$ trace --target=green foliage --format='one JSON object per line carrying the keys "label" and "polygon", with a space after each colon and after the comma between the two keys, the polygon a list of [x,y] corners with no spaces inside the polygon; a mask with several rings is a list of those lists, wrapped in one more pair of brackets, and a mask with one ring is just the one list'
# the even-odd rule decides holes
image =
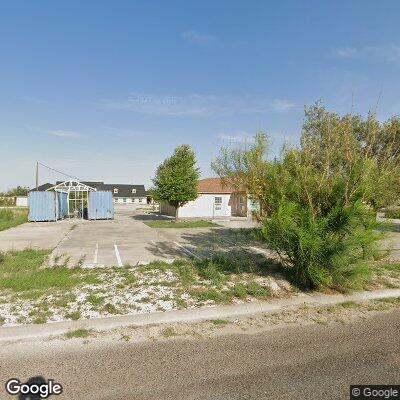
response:
{"label": "green foliage", "polygon": [[72,269],[64,267],[41,268],[50,251],[27,249],[20,251],[14,251],[3,253],[0,259],[0,290],[6,289],[16,293],[20,293],[35,292],[36,296],[47,293],[51,290],[68,290],[83,284],[91,284],[98,283],[97,278],[93,272],[76,268]]}
{"label": "green foliage", "polygon": [[220,150],[220,155],[211,163],[211,167],[216,174],[221,178],[224,183],[232,186],[238,191],[245,191],[255,202],[259,204],[261,214],[266,208],[266,194],[268,190],[268,163],[265,157],[268,146],[268,139],[266,134],[260,131],[255,136],[254,143],[248,148],[231,148],[225,147]]}
{"label": "green foliage", "polygon": [[268,210],[270,218],[265,220],[263,232],[265,238],[272,248],[278,252],[285,264],[289,267],[295,282],[304,287],[313,288],[325,287],[352,288],[360,285],[369,276],[368,261],[374,256],[374,244],[380,236],[374,231],[376,224],[376,215],[375,208],[393,200],[393,190],[398,190],[398,187],[387,189],[389,175],[399,178],[398,160],[394,157],[394,153],[389,157],[385,151],[373,146],[379,135],[381,127],[371,115],[366,122],[359,117],[350,116],[340,117],[335,114],[327,112],[319,105],[307,110],[301,138],[301,147],[296,149],[284,148],[280,159],[270,165],[269,172]]}
{"label": "green foliage", "polygon": [[391,219],[400,219],[400,209],[389,209],[385,211],[385,217]]}
{"label": "green foliage", "polygon": [[29,188],[24,186],[18,186],[9,190],[5,193],[0,193],[0,196],[6,196],[10,197],[21,196],[27,196],[28,194]]}
{"label": "green foliage", "polygon": [[93,332],[93,330],[82,328],[76,330],[67,332],[64,336],[68,339],[77,338],[88,338]]}
{"label": "green foliage", "polygon": [[156,200],[166,202],[177,209],[188,202],[196,199],[198,195],[197,189],[198,187],[198,180],[200,175],[199,170],[196,166],[196,159],[195,154],[188,145],[183,145],[176,148],[173,155],[165,160],[157,169],[155,178],[153,179],[154,187],[151,192]]}
{"label": "green foliage", "polygon": [[25,210],[8,210],[0,209],[0,231],[8,229],[19,225],[23,223],[27,222],[27,211]]}

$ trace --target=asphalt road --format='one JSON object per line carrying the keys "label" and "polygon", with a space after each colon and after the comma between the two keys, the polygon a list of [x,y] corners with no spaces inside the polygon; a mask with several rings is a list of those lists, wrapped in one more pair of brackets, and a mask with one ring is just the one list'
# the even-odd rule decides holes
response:
{"label": "asphalt road", "polygon": [[[209,339],[171,339],[152,342],[134,343],[119,341],[106,344],[98,339],[91,340],[89,344],[82,344],[81,340],[64,342],[9,345],[0,348],[0,378],[3,383],[12,376],[23,380],[36,375],[52,378],[64,385],[64,394],[52,398],[87,399],[273,399],[337,399],[348,398],[350,384],[400,384],[400,310],[347,324],[311,325],[305,326],[295,325],[254,335],[249,334],[226,336]],[[13,398],[5,394],[2,382],[0,391],[1,399]]]}

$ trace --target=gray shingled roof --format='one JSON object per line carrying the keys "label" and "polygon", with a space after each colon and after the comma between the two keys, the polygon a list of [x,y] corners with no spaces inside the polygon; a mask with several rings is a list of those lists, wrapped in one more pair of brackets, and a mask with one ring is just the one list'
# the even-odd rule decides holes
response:
{"label": "gray shingled roof", "polygon": [[[87,181],[80,181],[84,184],[98,190],[108,191],[112,191],[114,197],[129,197],[133,198],[138,197],[147,197],[147,192],[144,185],[117,184],[105,184],[104,182],[98,181],[91,182]],[[39,191],[44,191],[53,186],[53,184],[47,183],[39,186]],[[118,193],[114,193],[114,188],[118,189]],[[132,193],[132,189],[136,189],[136,193]],[[64,181],[57,181],[56,184],[62,183]]]}

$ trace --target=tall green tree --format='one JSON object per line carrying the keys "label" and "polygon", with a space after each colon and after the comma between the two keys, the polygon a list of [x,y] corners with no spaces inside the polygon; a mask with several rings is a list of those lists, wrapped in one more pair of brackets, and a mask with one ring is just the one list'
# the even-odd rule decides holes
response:
{"label": "tall green tree", "polygon": [[266,157],[268,146],[268,140],[267,135],[261,131],[256,133],[253,143],[247,148],[233,148],[225,147],[221,148],[219,156],[211,163],[211,167],[216,174],[227,184],[239,191],[246,191],[250,198],[255,201],[260,205],[260,216],[267,210],[266,195],[268,188],[268,164]]}
{"label": "tall green tree", "polygon": [[153,197],[157,200],[166,202],[175,208],[175,221],[178,221],[178,210],[189,201],[195,200],[198,196],[198,183],[200,172],[196,165],[197,161],[194,151],[187,145],[181,145],[175,149],[173,155],[165,160],[158,168],[153,182],[154,186],[152,190]]}

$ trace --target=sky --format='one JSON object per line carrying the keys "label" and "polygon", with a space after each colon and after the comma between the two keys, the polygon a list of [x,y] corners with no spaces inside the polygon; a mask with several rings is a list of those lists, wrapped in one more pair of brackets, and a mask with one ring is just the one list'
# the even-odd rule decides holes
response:
{"label": "sky", "polygon": [[[321,100],[329,110],[341,113],[355,112],[364,115],[371,109],[383,120],[400,113],[400,5],[399,1],[246,1],[72,1],[0,1],[0,191],[19,185],[34,186],[36,160],[83,180],[97,180],[113,183],[145,184],[149,188],[157,166],[180,144],[188,144],[195,150],[202,177],[214,176],[209,164],[223,146],[249,145],[256,130],[265,130],[271,138],[271,154],[276,155],[284,142],[297,144],[300,134],[305,108]],[[64,176],[40,167],[39,183],[61,180]]]}

